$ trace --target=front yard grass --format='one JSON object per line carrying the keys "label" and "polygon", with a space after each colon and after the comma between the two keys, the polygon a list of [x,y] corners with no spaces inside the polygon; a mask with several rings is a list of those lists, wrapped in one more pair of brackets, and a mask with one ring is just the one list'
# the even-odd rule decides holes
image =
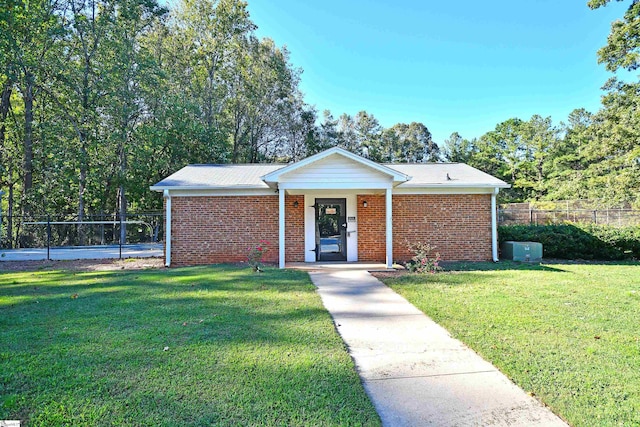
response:
{"label": "front yard grass", "polygon": [[271,269],[261,274],[228,266],[164,270],[88,272],[70,271],[0,272],[0,419],[20,419],[27,426],[82,425],[181,425],[379,425],[380,421],[366,395],[349,356],[306,273]]}
{"label": "front yard grass", "polygon": [[574,426],[640,425],[640,267],[639,263],[623,265],[566,264],[532,265],[503,262],[499,264],[474,264],[453,266],[462,270],[432,275],[406,275],[395,278],[382,278],[386,283],[450,332],[496,366],[517,384],[549,406],[555,412]]}

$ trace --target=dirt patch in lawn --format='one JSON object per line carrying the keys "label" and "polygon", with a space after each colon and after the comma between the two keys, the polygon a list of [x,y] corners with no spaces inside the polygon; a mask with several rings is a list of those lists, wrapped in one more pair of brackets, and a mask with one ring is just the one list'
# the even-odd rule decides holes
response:
{"label": "dirt patch in lawn", "polygon": [[0,262],[0,272],[5,271],[30,271],[53,270],[95,271],[116,270],[131,270],[164,268],[164,258],[128,258],[121,260],[117,259],[85,260],[38,261],[6,261]]}
{"label": "dirt patch in lawn", "polygon": [[390,278],[395,278],[400,277],[404,275],[409,274],[409,270],[397,270],[395,271],[374,271],[370,272],[370,274],[379,279]]}

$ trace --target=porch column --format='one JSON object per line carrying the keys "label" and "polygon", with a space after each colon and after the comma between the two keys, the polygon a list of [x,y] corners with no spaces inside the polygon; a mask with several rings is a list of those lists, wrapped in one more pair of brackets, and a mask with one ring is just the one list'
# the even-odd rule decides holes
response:
{"label": "porch column", "polygon": [[498,241],[497,230],[497,209],[496,198],[500,188],[494,188],[494,189],[491,195],[491,235],[492,255],[492,259],[495,263],[499,261],[498,254],[498,246],[497,239]]}
{"label": "porch column", "polygon": [[387,187],[386,192],[386,253],[386,263],[388,268],[393,268],[393,243],[392,220],[392,189]]}
{"label": "porch column", "polygon": [[279,189],[279,247],[279,268],[284,270],[285,266],[285,194],[286,190],[282,189]]}
{"label": "porch column", "polygon": [[164,197],[166,201],[166,214],[165,237],[165,266],[169,267],[171,264],[171,246],[172,232],[171,228],[172,222],[172,211],[171,196],[168,189],[164,189]]}

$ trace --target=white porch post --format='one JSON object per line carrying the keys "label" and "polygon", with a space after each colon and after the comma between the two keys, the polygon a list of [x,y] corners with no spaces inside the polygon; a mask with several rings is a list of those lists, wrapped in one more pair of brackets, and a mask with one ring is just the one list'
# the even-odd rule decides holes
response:
{"label": "white porch post", "polygon": [[166,215],[165,236],[166,244],[165,251],[165,264],[168,268],[171,263],[171,229],[172,217],[171,213],[172,209],[171,202],[171,197],[168,189],[164,189],[164,197],[166,200]]}
{"label": "white porch post", "polygon": [[492,251],[492,258],[494,262],[498,262],[498,255],[497,232],[497,214],[496,197],[499,191],[499,188],[495,188],[491,195],[491,229]]}
{"label": "white porch post", "polygon": [[392,188],[387,188],[386,191],[386,250],[386,263],[388,268],[393,268],[393,247],[392,214]]}
{"label": "white porch post", "polygon": [[282,189],[279,189],[279,268],[284,270],[285,266],[285,194],[286,190]]}

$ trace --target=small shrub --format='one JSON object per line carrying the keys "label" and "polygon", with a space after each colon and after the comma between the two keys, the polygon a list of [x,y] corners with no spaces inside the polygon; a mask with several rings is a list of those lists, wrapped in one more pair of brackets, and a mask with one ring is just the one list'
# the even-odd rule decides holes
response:
{"label": "small shrub", "polygon": [[434,273],[442,270],[442,268],[439,264],[441,259],[440,255],[437,251],[432,255],[431,253],[436,247],[429,244],[420,242],[414,243],[408,243],[407,244],[408,249],[414,254],[411,261],[407,263],[406,267],[411,272],[424,274],[427,273]]}
{"label": "small shrub", "polygon": [[249,266],[256,272],[262,272],[264,267],[262,262],[264,255],[268,252],[270,244],[267,240],[261,240],[258,244],[248,248],[248,253],[247,257]]}

